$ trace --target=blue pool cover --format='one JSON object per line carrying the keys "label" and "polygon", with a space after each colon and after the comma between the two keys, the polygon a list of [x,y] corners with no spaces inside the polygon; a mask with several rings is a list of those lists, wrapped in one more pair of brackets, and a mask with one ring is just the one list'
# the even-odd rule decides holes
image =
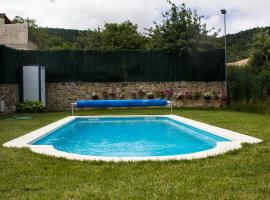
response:
{"label": "blue pool cover", "polygon": [[97,108],[114,107],[140,107],[159,106],[164,106],[168,104],[168,101],[164,99],[138,99],[136,100],[78,100],[76,103],[77,108],[93,107]]}

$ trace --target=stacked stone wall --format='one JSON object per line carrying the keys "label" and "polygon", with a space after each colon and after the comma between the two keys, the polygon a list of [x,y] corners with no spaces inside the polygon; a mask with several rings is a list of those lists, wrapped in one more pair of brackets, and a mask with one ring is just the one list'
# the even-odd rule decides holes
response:
{"label": "stacked stone wall", "polygon": [[19,85],[17,84],[0,84],[0,103],[3,104],[2,107],[4,110],[2,111],[6,113],[9,112],[14,112],[16,109],[16,104],[19,103]]}
{"label": "stacked stone wall", "polygon": [[[46,93],[47,109],[51,111],[69,110],[71,106],[70,104],[80,99],[140,99],[163,98],[173,101],[174,107],[208,107],[217,108],[226,106],[226,97],[224,93],[224,89],[225,87],[224,82],[138,82],[100,83],[78,82],[65,82],[61,83],[46,83]],[[0,101],[4,101],[5,107],[5,112],[14,112],[19,99],[20,93],[18,84],[0,84]]]}
{"label": "stacked stone wall", "polygon": [[174,102],[174,107],[215,107],[213,108],[224,107],[226,104],[224,90],[224,82],[163,82],[159,83],[155,82],[136,82],[122,83],[124,82],[116,83],[96,83],[74,82],[68,82],[64,83],[47,83],[47,104],[49,110],[66,110],[70,109],[70,104],[80,99],[136,99],[159,98],[165,98]]}

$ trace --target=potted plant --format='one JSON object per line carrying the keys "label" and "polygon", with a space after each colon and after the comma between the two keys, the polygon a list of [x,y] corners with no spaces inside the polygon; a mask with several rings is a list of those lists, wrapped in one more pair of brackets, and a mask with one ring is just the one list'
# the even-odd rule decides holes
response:
{"label": "potted plant", "polygon": [[120,94],[119,97],[121,99],[125,99],[126,98],[125,94]]}
{"label": "potted plant", "polygon": [[211,92],[205,92],[203,95],[204,99],[206,100],[210,100],[212,96]]}
{"label": "potted plant", "polygon": [[174,92],[174,91],[171,87],[170,89],[166,89],[164,92],[165,96],[169,99],[173,96]]}
{"label": "potted plant", "polygon": [[94,100],[98,100],[99,98],[99,96],[94,92],[93,94],[92,92],[91,99]]}
{"label": "potted plant", "polygon": [[212,95],[215,100],[216,98],[216,100],[220,98],[219,96],[221,95],[217,92],[216,91],[212,91]]}
{"label": "potted plant", "polygon": [[133,91],[131,95],[132,97],[132,99],[138,99],[137,93]]}
{"label": "potted plant", "polygon": [[182,100],[185,96],[183,92],[181,92],[176,95],[177,100]]}
{"label": "potted plant", "polygon": [[108,93],[105,91],[102,92],[103,99],[107,100],[108,98]]}
{"label": "potted plant", "polygon": [[193,98],[197,100],[198,99],[202,96],[201,92],[197,91],[196,90],[193,94]]}
{"label": "potted plant", "polygon": [[145,97],[146,93],[144,90],[140,89],[138,92],[138,96],[141,100],[142,99]]}
{"label": "potted plant", "polygon": [[227,96],[225,91],[223,90],[222,90],[219,95],[219,97],[222,101],[226,101],[227,100]]}
{"label": "potted plant", "polygon": [[147,98],[150,99],[154,99],[154,94],[152,92],[148,92],[147,94]]}
{"label": "potted plant", "polygon": [[159,98],[164,99],[165,97],[165,95],[163,91],[159,90],[155,92],[155,96]]}

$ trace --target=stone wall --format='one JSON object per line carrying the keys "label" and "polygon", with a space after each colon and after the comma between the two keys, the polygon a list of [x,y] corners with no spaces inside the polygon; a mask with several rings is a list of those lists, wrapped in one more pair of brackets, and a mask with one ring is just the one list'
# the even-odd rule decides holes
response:
{"label": "stone wall", "polygon": [[0,84],[0,103],[2,108],[4,112],[14,112],[16,107],[16,105],[19,101],[19,85],[17,84]]}
{"label": "stone wall", "polygon": [[[225,97],[223,93],[224,89],[224,82],[169,82],[153,83],[147,82],[141,83],[137,82],[123,83],[96,83],[74,82],[67,82],[63,83],[46,83],[46,89],[47,107],[49,111],[66,110],[70,110],[70,103],[74,102],[79,99],[131,99],[164,98],[172,100],[175,107],[215,107],[213,108],[224,107],[226,104]],[[4,101],[5,107],[5,112],[15,112],[16,104],[19,103],[19,84],[0,84],[0,101]]]}
{"label": "stone wall", "polygon": [[174,107],[222,107],[226,105],[224,90],[224,82],[179,82],[145,83],[134,82],[124,83],[93,83],[71,82],[67,82],[65,83],[47,83],[46,87],[47,91],[47,106],[49,110],[66,110],[70,109],[70,103],[74,102],[79,99],[125,99],[158,98],[162,98],[171,99],[174,103]]}

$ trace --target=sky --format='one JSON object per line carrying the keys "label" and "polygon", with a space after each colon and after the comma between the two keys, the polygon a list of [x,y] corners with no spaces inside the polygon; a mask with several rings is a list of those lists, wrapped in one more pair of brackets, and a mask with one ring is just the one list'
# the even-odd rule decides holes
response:
{"label": "sky", "polygon": [[[104,26],[104,22],[119,23],[128,20],[138,25],[139,31],[144,32],[144,28],[148,28],[152,26],[154,21],[161,22],[162,18],[161,12],[164,12],[169,9],[169,4],[164,0],[0,0],[0,13],[5,13],[11,20],[16,16],[27,17],[35,19],[38,25],[44,27],[50,27],[85,30]],[[177,4],[184,3],[193,10],[197,10],[198,14],[204,16],[204,21],[209,29],[213,27],[217,30],[221,29],[220,34],[223,34],[223,17],[220,13],[220,9],[225,8],[227,11],[227,33],[234,33],[254,27],[270,26],[270,0],[171,0]]]}

